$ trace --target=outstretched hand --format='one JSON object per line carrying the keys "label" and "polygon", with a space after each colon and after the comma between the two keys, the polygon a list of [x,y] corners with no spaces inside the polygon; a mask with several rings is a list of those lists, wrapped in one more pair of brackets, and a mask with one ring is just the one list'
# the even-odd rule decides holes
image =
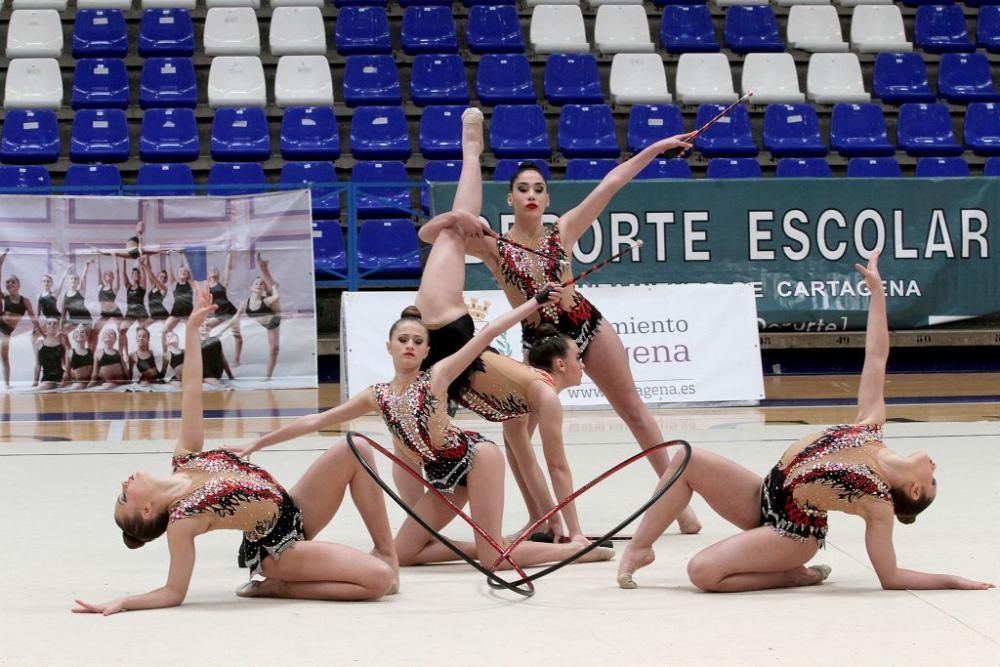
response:
{"label": "outstretched hand", "polygon": [[99,604],[94,604],[88,603],[79,599],[74,600],[76,605],[70,610],[74,613],[87,613],[100,614],[106,616],[127,610],[123,607],[124,598],[120,598],[110,602]]}
{"label": "outstretched hand", "polygon": [[217,305],[212,303],[212,297],[208,287],[207,282],[194,282],[194,294],[195,298],[193,311],[188,318],[188,326],[196,329],[204,323],[209,315],[217,309]]}
{"label": "outstretched hand", "polygon": [[665,153],[674,149],[680,149],[681,153],[684,153],[691,149],[693,145],[690,141],[694,138],[695,132],[689,132],[662,139],[652,145],[656,150],[657,154]]}
{"label": "outstretched hand", "polygon": [[995,587],[995,585],[991,583],[971,580],[956,576],[953,588],[959,590],[987,590]]}
{"label": "outstretched hand", "polygon": [[856,270],[864,276],[867,284],[871,287],[877,285],[881,286],[882,280],[878,269],[879,251],[873,252],[868,261],[867,266],[857,263],[855,265]]}

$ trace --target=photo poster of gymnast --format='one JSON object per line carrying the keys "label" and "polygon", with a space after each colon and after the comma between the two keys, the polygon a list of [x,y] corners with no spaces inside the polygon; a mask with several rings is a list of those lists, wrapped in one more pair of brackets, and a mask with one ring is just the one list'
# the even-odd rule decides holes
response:
{"label": "photo poster of gymnast", "polygon": [[[179,197],[165,198],[0,196],[0,392],[142,391],[179,392],[184,358],[197,343],[203,358],[206,389],[307,388],[317,387],[317,338],[310,199],[307,190],[236,197]],[[196,342],[185,340],[185,318],[191,311],[194,281],[207,281],[218,308]]]}

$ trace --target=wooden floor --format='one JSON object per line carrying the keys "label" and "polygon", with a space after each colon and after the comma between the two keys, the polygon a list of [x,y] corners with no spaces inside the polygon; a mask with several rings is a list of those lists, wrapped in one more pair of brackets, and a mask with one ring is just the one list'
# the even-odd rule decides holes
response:
{"label": "wooden floor", "polygon": [[[23,394],[0,395],[0,443],[19,441],[123,441],[173,438],[177,434],[181,395],[168,393],[135,393]],[[657,412],[698,428],[700,423],[717,424],[720,419],[775,424],[824,424],[852,420],[858,376],[772,376],[765,379],[766,399],[759,407],[689,407],[681,405],[663,408]],[[901,374],[888,376],[886,391],[890,419],[921,422],[1000,420],[1000,373],[966,373],[962,374]],[[339,404],[339,385],[330,384],[315,390],[249,391],[206,392],[206,436],[212,438],[250,437],[267,432],[298,416]],[[606,418],[611,414],[603,411],[585,411],[578,416]]]}

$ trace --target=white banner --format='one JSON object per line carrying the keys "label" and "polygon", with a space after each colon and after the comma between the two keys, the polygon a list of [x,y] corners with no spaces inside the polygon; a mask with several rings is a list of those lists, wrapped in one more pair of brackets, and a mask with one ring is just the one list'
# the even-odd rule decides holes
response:
{"label": "white banner", "polygon": [[235,197],[172,197],[168,198],[0,196],[0,244],[3,311],[0,315],[0,369],[6,382],[0,391],[179,391],[185,352],[198,348],[198,341],[185,341],[185,321],[191,305],[191,281],[208,281],[220,307],[201,334],[206,384],[222,388],[284,388],[317,386],[316,332],[310,196],[306,190]]}
{"label": "white banner", "polygon": [[[764,398],[762,372],[753,288],[748,285],[691,284],[618,287],[586,287],[585,294],[605,316],[604,326],[614,326],[621,337],[640,396],[649,405],[685,402],[753,402]],[[393,376],[392,362],[385,348],[389,328],[404,307],[413,303],[414,292],[343,293],[341,317],[341,392],[345,399]],[[465,291],[465,299],[478,329],[510,307],[502,291]],[[564,406],[608,406],[607,401],[597,387],[585,376],[583,385],[563,391],[561,396]],[[494,348],[520,361],[521,357],[520,327],[515,327],[493,341]],[[589,365],[609,362],[592,356],[586,360]]]}

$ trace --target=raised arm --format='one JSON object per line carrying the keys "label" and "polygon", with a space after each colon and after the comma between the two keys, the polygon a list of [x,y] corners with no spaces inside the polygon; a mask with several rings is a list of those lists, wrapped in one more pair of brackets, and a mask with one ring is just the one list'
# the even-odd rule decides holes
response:
{"label": "raised arm", "polygon": [[[141,263],[141,267],[151,283],[156,286],[159,291],[165,293],[166,291],[166,285],[160,282],[156,274],[152,269],[148,255],[144,255]],[[168,262],[169,264],[169,254],[167,254]]]}
{"label": "raised arm", "polygon": [[865,540],[868,554],[883,589],[890,590],[923,590],[946,589],[982,590],[995,587],[993,584],[969,580],[955,575],[926,573],[898,567],[892,539],[894,516],[891,503],[882,501],[872,500],[871,508],[865,516],[866,526]]}
{"label": "raised arm", "polygon": [[[172,258],[172,255],[176,254],[177,250],[168,251],[165,255],[167,268],[168,280],[171,283],[176,283],[176,277],[174,273]],[[166,291],[166,287],[160,287],[161,291]]]}
{"label": "raised arm", "polygon": [[69,265],[67,265],[62,274],[53,294],[57,300],[61,295],[70,269]]}
{"label": "raised arm", "polygon": [[458,351],[434,364],[431,378],[432,390],[436,393],[443,391],[489,346],[493,339],[529,316],[547,302],[557,303],[562,293],[562,288],[557,285],[550,285],[537,293],[534,298],[529,299],[516,308],[501,315],[487,325]]}
{"label": "raised arm", "polygon": [[5,284],[3,280],[3,268],[5,261],[10,249],[6,247],[0,256],[0,295],[4,294],[3,287],[4,289]]}
{"label": "raised arm", "polygon": [[92,259],[86,259],[84,269],[82,274],[80,277],[80,283],[79,292],[85,296],[86,294],[86,284],[87,278],[91,264],[95,261]]}
{"label": "raised arm", "polygon": [[185,357],[185,370],[182,380],[182,414],[181,431],[174,452],[201,452],[204,443],[202,387],[202,378],[203,362],[201,353],[197,343],[199,339],[199,329],[210,313],[214,312],[217,306],[213,304],[210,293],[205,283],[194,283],[194,293],[195,299],[194,308],[186,323],[185,338],[188,348],[192,352]]}
{"label": "raised arm", "polygon": [[677,148],[689,149],[692,145],[687,142],[692,133],[685,133],[660,140],[647,147],[625,162],[610,171],[582,202],[561,217],[558,224],[564,246],[569,250],[585,232],[605,208],[616,193],[621,189],[658,156],[666,151]]}
{"label": "raised arm", "polygon": [[889,352],[889,339],[886,309],[886,299],[881,277],[878,270],[878,261],[879,255],[876,251],[869,259],[867,267],[856,263],[855,267],[864,277],[871,294],[869,303],[866,336],[865,359],[858,392],[858,404],[857,423],[868,424],[883,424],[886,418],[884,395],[885,371]]}
{"label": "raised arm", "polygon": [[119,274],[122,278],[121,278],[126,289],[131,289],[136,286],[133,286],[129,277],[129,273],[127,269],[127,264],[128,258],[122,257],[121,267],[118,268]]}
{"label": "raised arm", "polygon": [[228,289],[229,285],[230,278],[233,259],[233,254],[231,249],[227,251],[226,258],[225,266],[222,278],[222,285]]}

